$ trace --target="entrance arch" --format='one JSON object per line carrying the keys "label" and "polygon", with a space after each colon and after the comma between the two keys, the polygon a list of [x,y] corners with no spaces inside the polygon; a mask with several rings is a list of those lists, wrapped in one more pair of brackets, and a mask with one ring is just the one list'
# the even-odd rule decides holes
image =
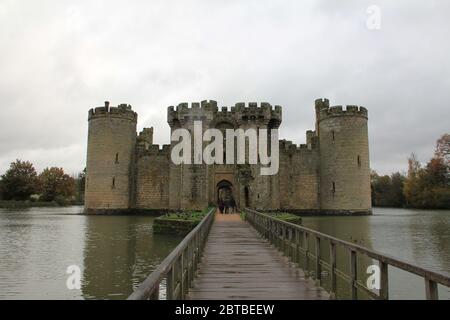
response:
{"label": "entrance arch", "polygon": [[216,187],[217,191],[217,198],[216,200],[218,204],[220,199],[224,202],[227,201],[234,199],[233,192],[233,187],[232,183],[227,180],[221,180],[217,185]]}

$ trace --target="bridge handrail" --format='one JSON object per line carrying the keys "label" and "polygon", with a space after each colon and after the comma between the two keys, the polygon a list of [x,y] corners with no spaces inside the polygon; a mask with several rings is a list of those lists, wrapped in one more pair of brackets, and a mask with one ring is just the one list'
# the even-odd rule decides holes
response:
{"label": "bridge handrail", "polygon": [[[357,293],[356,289],[360,289],[366,292],[371,298],[378,299],[388,299],[388,265],[392,266],[414,274],[424,278],[427,299],[438,299],[438,284],[448,287],[450,287],[450,275],[445,273],[429,270],[412,264],[401,259],[390,256],[382,253],[320,232],[309,228],[284,221],[270,215],[247,208],[245,208],[246,218],[257,230],[260,234],[267,238],[286,254],[299,263],[298,253],[300,252],[305,258],[305,263],[306,271],[308,271],[308,267],[309,258],[313,258],[315,262],[314,278],[320,283],[321,279],[321,268],[325,265],[331,272],[331,293],[336,295],[336,275],[349,279],[351,288],[351,297],[356,299]],[[377,294],[357,281],[357,262],[356,253],[360,253],[378,261],[381,273],[380,289]],[[350,274],[348,276],[336,268],[336,245],[340,245],[348,250],[350,254]],[[320,240],[325,240],[329,241],[330,263],[325,262],[321,257]],[[315,238],[314,255],[310,251],[309,244],[308,240],[310,236]],[[294,233],[296,238],[293,240]]]}
{"label": "bridge handrail", "polygon": [[128,300],[158,300],[161,282],[166,278],[166,296],[168,300],[174,300],[183,299],[192,283],[201,255],[206,239],[213,221],[216,208],[211,208],[202,220],[179,244],[161,263],[140,285],[128,298]]}

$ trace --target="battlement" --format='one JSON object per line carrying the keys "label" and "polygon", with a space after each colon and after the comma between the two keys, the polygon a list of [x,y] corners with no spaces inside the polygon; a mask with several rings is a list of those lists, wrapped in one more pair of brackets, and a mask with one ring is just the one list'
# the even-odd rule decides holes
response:
{"label": "battlement", "polygon": [[339,105],[337,106],[333,106],[328,108],[324,108],[320,109],[319,114],[319,121],[328,118],[332,117],[345,116],[351,116],[368,118],[368,113],[367,109],[363,107],[359,107],[355,105],[347,105],[344,110],[343,106]]}
{"label": "battlement", "polygon": [[121,104],[116,107],[110,107],[110,103],[106,100],[104,106],[100,107],[93,108],[89,110],[88,117],[89,120],[97,118],[108,117],[114,117],[128,119],[137,122],[137,113],[133,111],[131,105]]}
{"label": "battlement", "polygon": [[154,131],[153,127],[149,127],[151,128],[143,128],[143,129],[139,134],[137,138],[137,142],[140,143],[149,144],[153,144],[153,135]]}
{"label": "battlement", "polygon": [[283,139],[279,141],[279,149],[281,153],[285,152],[286,153],[291,154],[299,152],[310,151],[311,151],[307,144],[302,144],[298,145],[293,143],[292,141]]}
{"label": "battlement", "polygon": [[309,149],[313,149],[317,147],[318,145],[318,137],[316,133],[316,131],[308,130],[306,133],[306,137],[307,145]]}
{"label": "battlement", "polygon": [[315,107],[317,111],[320,111],[322,109],[328,109],[329,107],[329,100],[325,98],[315,99]]}
{"label": "battlement", "polygon": [[183,122],[191,120],[216,120],[216,122],[225,121],[231,121],[237,123],[244,121],[253,121],[257,120],[262,121],[267,121],[274,120],[281,124],[282,114],[282,106],[277,106],[273,107],[269,103],[263,102],[259,104],[255,102],[251,102],[247,104],[240,102],[230,107],[224,107],[218,108],[217,102],[212,100],[208,101],[205,100],[200,103],[191,103],[191,106],[187,103],[180,103],[177,107],[171,106],[168,107],[168,121],[170,125],[176,120]]}
{"label": "battlement", "polygon": [[170,154],[171,146],[166,144],[165,144],[161,146],[156,144],[152,144],[145,149],[146,148],[140,147],[138,150],[138,155],[139,157],[150,156],[170,156]]}

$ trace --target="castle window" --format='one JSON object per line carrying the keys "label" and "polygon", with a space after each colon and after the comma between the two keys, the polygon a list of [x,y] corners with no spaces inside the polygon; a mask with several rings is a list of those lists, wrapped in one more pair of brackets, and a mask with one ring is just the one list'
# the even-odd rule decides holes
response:
{"label": "castle window", "polygon": [[332,133],[332,141],[335,141],[335,132],[333,129],[331,133]]}
{"label": "castle window", "polygon": [[361,158],[359,154],[357,157],[357,163],[360,168],[361,166]]}
{"label": "castle window", "polygon": [[113,177],[112,180],[112,188],[115,188],[116,184],[115,177]]}
{"label": "castle window", "polygon": [[333,196],[336,191],[336,186],[334,180],[332,183],[332,190]]}
{"label": "castle window", "polygon": [[115,163],[118,164],[119,162],[119,153],[116,153],[115,158]]}

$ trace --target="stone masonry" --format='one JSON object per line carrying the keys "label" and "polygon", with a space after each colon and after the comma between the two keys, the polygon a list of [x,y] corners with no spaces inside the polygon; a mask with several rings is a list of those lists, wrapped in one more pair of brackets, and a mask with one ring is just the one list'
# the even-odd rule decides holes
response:
{"label": "stone masonry", "polygon": [[[259,174],[260,165],[241,164],[227,165],[185,164],[175,165],[170,158],[172,145],[153,145],[153,128],[146,128],[136,135],[137,115],[129,105],[124,104],[111,108],[108,101],[104,106],[89,110],[89,124],[85,207],[87,213],[110,213],[175,210],[200,210],[210,205],[216,205],[222,188],[226,188],[236,201],[238,207],[247,207],[268,211],[277,210],[309,214],[371,214],[370,174],[367,119],[367,109],[356,106],[338,106],[330,107],[328,99],[317,99],[315,103],[316,120],[315,129],[306,132],[306,144],[296,145],[290,141],[280,140],[280,167],[277,175],[263,176]],[[224,131],[228,129],[274,129],[280,126],[282,119],[282,108],[265,103],[238,103],[230,108],[217,106],[216,101],[203,101],[199,103],[182,103],[175,107],[168,107],[168,123],[172,131],[178,128],[186,128],[192,132],[194,121],[202,120],[203,130],[214,128]]]}

